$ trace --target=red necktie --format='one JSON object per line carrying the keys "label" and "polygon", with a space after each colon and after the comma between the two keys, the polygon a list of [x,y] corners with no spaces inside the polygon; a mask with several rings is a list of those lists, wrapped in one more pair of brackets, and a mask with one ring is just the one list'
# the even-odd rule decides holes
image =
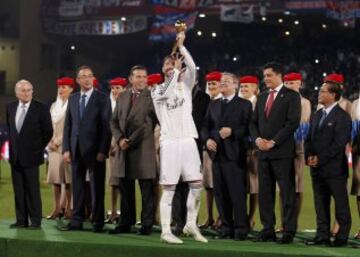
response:
{"label": "red necktie", "polygon": [[133,92],[132,97],[132,105],[133,107],[136,103],[138,97],[140,93],[141,92]]}
{"label": "red necktie", "polygon": [[268,97],[265,108],[265,114],[267,118],[268,118],[272,107],[275,99],[275,96],[276,90],[271,90]]}

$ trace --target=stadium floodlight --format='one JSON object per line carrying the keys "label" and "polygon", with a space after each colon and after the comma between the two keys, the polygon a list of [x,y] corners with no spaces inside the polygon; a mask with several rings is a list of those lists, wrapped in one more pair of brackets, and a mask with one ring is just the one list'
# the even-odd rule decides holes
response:
{"label": "stadium floodlight", "polygon": [[327,73],[325,71],[322,75],[324,76],[322,77],[326,77],[327,75]]}
{"label": "stadium floodlight", "polygon": [[285,11],[284,14],[286,15],[290,15],[291,14],[290,11]]}
{"label": "stadium floodlight", "polygon": [[203,13],[200,13],[199,16],[199,18],[205,18],[207,16]]}
{"label": "stadium floodlight", "polygon": [[197,35],[200,36],[202,36],[202,31],[198,30],[200,31],[197,31]]}
{"label": "stadium floodlight", "polygon": [[126,21],[126,17],[121,17],[121,21]]}
{"label": "stadium floodlight", "polygon": [[295,25],[299,25],[300,22],[297,20],[295,20],[294,23]]}
{"label": "stadium floodlight", "polygon": [[237,56],[233,57],[233,61],[235,62],[239,59],[236,57]]}
{"label": "stadium floodlight", "polygon": [[327,25],[326,24],[322,24],[322,28],[325,29],[327,28]]}
{"label": "stadium floodlight", "polygon": [[314,90],[318,91],[319,88],[316,86],[315,85]]}
{"label": "stadium floodlight", "polygon": [[261,20],[264,21],[266,21],[268,19],[264,16],[262,16]]}
{"label": "stadium floodlight", "polygon": [[278,21],[278,23],[283,23],[283,19],[281,18],[279,18]]}
{"label": "stadium floodlight", "polygon": [[319,63],[319,59],[315,59],[315,63],[318,64]]}
{"label": "stadium floodlight", "polygon": [[212,36],[214,39],[217,35],[216,32],[212,32]]}
{"label": "stadium floodlight", "polygon": [[76,49],[75,45],[71,45],[70,49],[73,51]]}
{"label": "stadium floodlight", "polygon": [[285,31],[285,35],[288,36],[290,36],[290,31]]}
{"label": "stadium floodlight", "polygon": [[200,67],[198,66],[197,65],[196,70],[200,70]]}

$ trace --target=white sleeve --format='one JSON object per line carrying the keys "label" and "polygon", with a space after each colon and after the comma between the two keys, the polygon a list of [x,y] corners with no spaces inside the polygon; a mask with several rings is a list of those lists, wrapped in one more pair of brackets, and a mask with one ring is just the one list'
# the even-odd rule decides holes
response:
{"label": "white sleeve", "polygon": [[163,101],[169,98],[169,96],[173,94],[175,90],[176,85],[180,74],[179,70],[175,69],[172,75],[168,78],[165,80],[163,84],[158,85],[152,93],[152,98],[156,101]]}
{"label": "white sleeve", "polygon": [[196,75],[196,66],[192,57],[188,51],[185,47],[186,46],[183,46],[179,48],[180,53],[184,56],[184,60],[186,67],[185,74],[184,72],[183,82],[192,90],[195,85]]}

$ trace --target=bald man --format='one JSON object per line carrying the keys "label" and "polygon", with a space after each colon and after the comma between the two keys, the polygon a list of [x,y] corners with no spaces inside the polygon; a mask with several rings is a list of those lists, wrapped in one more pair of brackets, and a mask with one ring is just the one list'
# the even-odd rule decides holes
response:
{"label": "bald man", "polygon": [[29,81],[21,80],[15,84],[15,93],[18,100],[8,104],[6,111],[6,120],[9,131],[10,145],[9,144],[11,170],[15,201],[16,215],[16,222],[10,225],[10,228],[28,228],[37,229],[41,227],[42,213],[39,178],[39,167],[44,161],[44,150],[52,137],[53,131],[50,112],[43,103],[33,100],[33,86]]}

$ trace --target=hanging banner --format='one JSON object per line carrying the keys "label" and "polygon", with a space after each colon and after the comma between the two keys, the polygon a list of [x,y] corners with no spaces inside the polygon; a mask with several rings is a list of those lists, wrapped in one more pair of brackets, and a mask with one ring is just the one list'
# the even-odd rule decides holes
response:
{"label": "hanging banner", "polygon": [[155,15],[150,32],[149,39],[151,41],[173,41],[176,37],[176,33],[174,25],[177,20],[183,20],[187,25],[188,31],[194,28],[195,23],[197,15],[197,11],[193,13],[168,14],[163,14]]}
{"label": "hanging banner", "polygon": [[123,21],[119,19],[109,20],[88,20],[68,22],[69,21],[63,21],[49,20],[45,21],[43,27],[45,32],[54,34],[69,35],[97,35],[110,36],[126,34],[137,32],[147,29],[147,17],[143,16],[133,16],[135,17],[130,17]]}
{"label": "hanging banner", "polygon": [[252,5],[251,5],[247,7],[243,7],[240,5],[221,5],[221,13],[220,17],[221,21],[226,22],[250,23],[254,21],[254,9]]}

